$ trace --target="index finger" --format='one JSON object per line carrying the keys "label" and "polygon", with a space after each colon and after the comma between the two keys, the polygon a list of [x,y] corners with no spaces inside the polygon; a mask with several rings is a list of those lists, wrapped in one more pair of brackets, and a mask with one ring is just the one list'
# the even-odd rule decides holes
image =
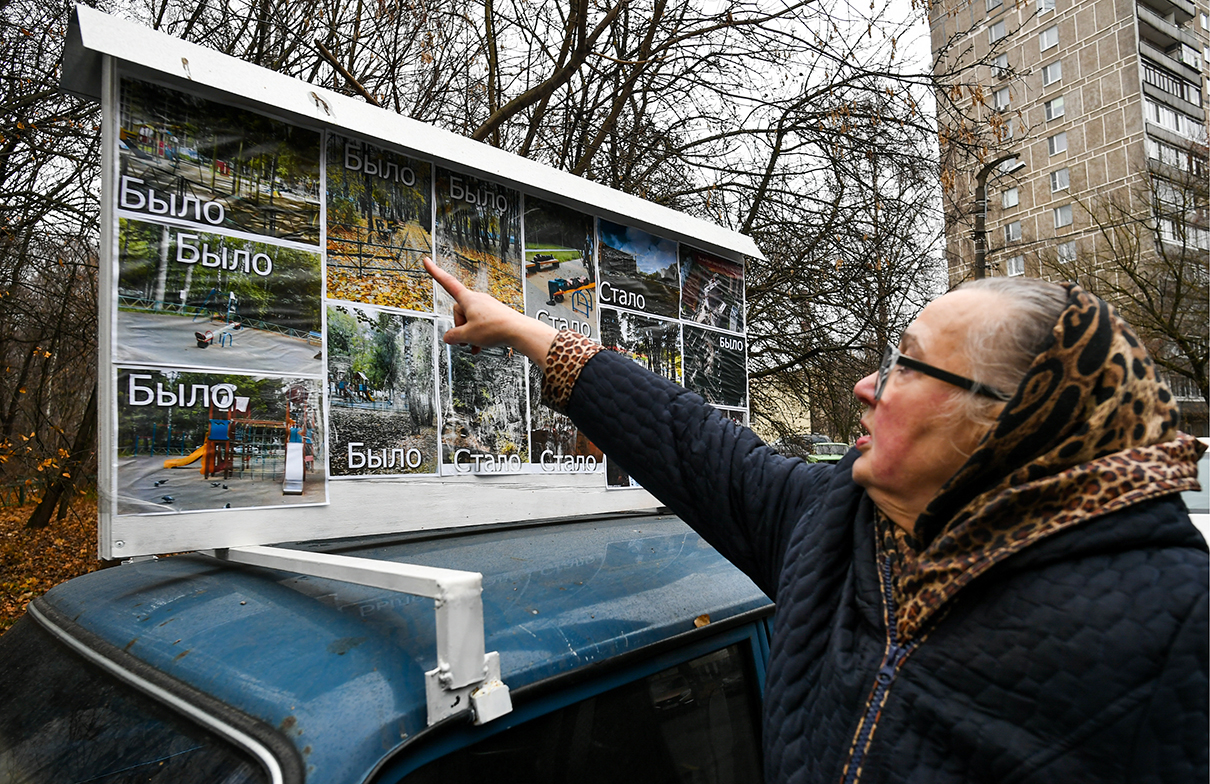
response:
{"label": "index finger", "polygon": [[467,288],[451,274],[440,268],[429,257],[424,257],[422,261],[427,271],[456,301]]}

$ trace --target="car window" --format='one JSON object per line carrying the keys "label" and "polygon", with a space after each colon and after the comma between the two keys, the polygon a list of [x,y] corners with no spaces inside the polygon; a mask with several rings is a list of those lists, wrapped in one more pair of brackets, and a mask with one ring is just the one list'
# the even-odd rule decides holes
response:
{"label": "car window", "polygon": [[0,710],[0,781],[27,784],[127,784],[156,781],[160,784],[260,784],[268,781],[261,767],[246,753],[138,692],[75,655],[27,616],[0,637],[0,705],[21,706],[21,710]]}
{"label": "car window", "polygon": [[658,782],[721,784],[762,781],[758,704],[750,646],[740,642],[536,718],[432,762],[404,779],[407,784],[471,784],[489,780],[494,784],[573,784],[642,784]]}

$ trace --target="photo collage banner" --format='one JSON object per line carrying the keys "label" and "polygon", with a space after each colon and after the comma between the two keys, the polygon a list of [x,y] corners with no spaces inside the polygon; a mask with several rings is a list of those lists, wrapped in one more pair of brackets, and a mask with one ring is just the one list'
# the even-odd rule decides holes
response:
{"label": "photo collage banner", "polygon": [[360,478],[486,474],[598,473],[611,488],[632,485],[565,417],[539,404],[539,373],[525,358],[506,349],[470,350],[440,340],[451,321],[453,301],[422,269],[426,255],[467,285],[557,328],[577,331],[696,392],[737,422],[746,423],[748,407],[743,265],[672,240],[582,213],[475,175],[452,170],[360,138],[296,127],[254,112],[126,77],[120,80],[118,170],[114,192],[117,238],[112,356],[117,384],[116,514],[129,515],[326,503],[328,481]]}

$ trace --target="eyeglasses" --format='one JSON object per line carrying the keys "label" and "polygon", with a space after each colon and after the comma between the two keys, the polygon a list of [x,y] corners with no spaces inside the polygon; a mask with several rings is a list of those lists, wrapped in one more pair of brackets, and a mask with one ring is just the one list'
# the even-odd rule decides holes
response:
{"label": "eyeglasses", "polygon": [[895,346],[888,344],[885,351],[879,370],[874,399],[880,400],[891,371],[897,363],[950,384],[999,401],[1009,401],[1013,395],[983,385],[969,379],[903,355]]}

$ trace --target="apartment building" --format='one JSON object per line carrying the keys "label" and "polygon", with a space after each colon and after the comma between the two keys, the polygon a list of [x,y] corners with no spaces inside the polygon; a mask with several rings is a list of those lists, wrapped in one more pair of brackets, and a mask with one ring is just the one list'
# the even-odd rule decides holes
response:
{"label": "apartment building", "polygon": [[[976,268],[982,255],[982,274],[1085,279],[1075,270],[1111,264],[1115,253],[1133,252],[1152,257],[1178,243],[1185,258],[1198,259],[1204,287],[1210,235],[1206,212],[1208,68],[1210,61],[1210,14],[1203,0],[934,0],[930,18],[935,69],[945,77],[962,113],[975,120],[962,131],[942,127],[942,139],[982,140],[980,157],[971,152],[953,155],[954,174],[947,182],[947,255],[951,285],[980,275]],[[1205,400],[1195,386],[1178,377],[1173,384],[1188,402],[1195,430],[1205,430]],[[1132,250],[1122,237],[1133,228],[1137,242]],[[975,250],[980,237],[986,242],[984,254]],[[982,181],[985,203],[976,202]]]}

